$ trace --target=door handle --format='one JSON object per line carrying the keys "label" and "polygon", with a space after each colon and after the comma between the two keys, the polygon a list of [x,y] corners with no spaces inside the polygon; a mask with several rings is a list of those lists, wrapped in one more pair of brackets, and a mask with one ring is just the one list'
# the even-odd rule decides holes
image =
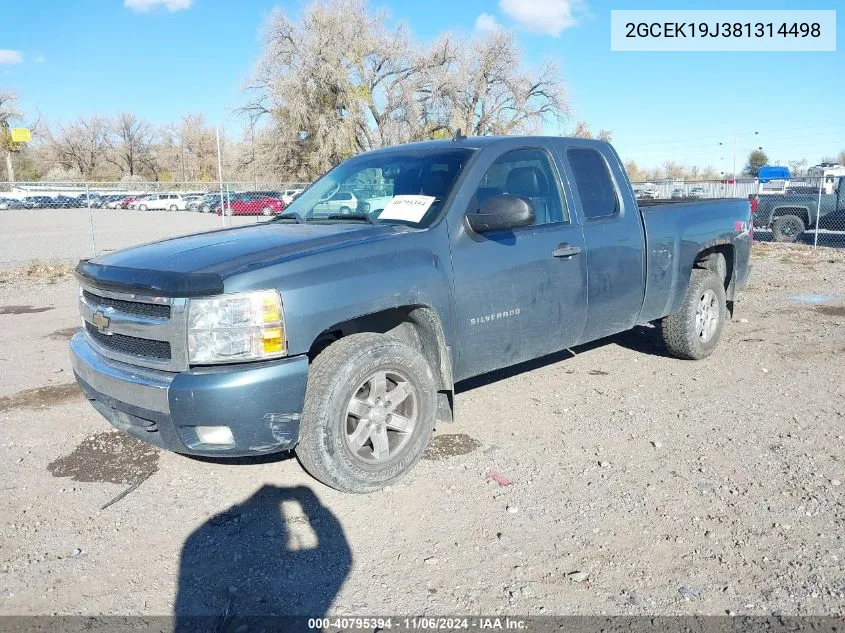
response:
{"label": "door handle", "polygon": [[579,254],[583,251],[581,248],[576,246],[572,246],[567,243],[562,243],[553,251],[552,255],[557,258],[569,258]]}

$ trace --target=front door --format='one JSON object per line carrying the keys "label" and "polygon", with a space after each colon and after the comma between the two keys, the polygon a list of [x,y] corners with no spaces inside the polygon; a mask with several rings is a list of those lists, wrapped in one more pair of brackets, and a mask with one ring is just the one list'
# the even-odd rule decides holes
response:
{"label": "front door", "polygon": [[536,213],[533,225],[495,233],[475,234],[464,224],[451,228],[457,327],[460,343],[456,361],[455,379],[466,378],[564,349],[576,343],[583,329],[586,311],[586,256],[581,228],[569,212],[559,177],[548,147],[539,145],[508,151],[493,160],[477,185],[466,213],[476,212],[486,199],[503,193],[529,199]]}

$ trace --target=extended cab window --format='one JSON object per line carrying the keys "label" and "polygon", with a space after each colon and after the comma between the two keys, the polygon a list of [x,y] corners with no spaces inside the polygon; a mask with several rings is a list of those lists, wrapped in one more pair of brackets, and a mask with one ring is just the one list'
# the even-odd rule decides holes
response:
{"label": "extended cab window", "polygon": [[508,194],[527,198],[533,205],[535,214],[535,225],[554,223],[568,220],[568,214],[565,213],[555,173],[547,153],[540,149],[521,149],[508,152],[499,157],[490,167],[478,187],[468,209],[469,213],[477,212],[485,201],[497,195]]}
{"label": "extended cab window", "polygon": [[612,216],[619,212],[619,204],[614,185],[606,162],[603,157],[598,151],[587,148],[569,148],[567,152],[568,161],[573,172],[576,187],[578,191],[584,214],[586,219],[598,218]]}

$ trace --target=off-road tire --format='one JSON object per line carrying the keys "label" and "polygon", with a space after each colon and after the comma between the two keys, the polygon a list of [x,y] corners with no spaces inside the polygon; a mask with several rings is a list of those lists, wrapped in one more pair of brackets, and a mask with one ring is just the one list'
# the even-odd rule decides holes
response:
{"label": "off-road tire", "polygon": [[797,241],[805,231],[806,227],[802,218],[796,215],[789,214],[775,218],[771,228],[774,241],[791,243]]}
{"label": "off-road tire", "polygon": [[[711,354],[717,346],[728,317],[725,289],[722,280],[713,271],[704,269],[692,269],[689,284],[679,311],[662,319],[661,325],[664,342],[670,354],[680,359],[693,360],[703,359]],[[696,312],[703,296],[709,290],[714,293],[718,306],[718,322],[714,333],[705,341],[699,334],[696,324]]]}
{"label": "off-road tire", "polygon": [[[385,335],[362,333],[345,337],[329,345],[311,363],[301,421],[299,443],[294,451],[304,469],[321,482],[340,491],[352,493],[366,493],[375,491],[402,478],[421,458],[433,432],[437,409],[437,388],[433,371],[422,354],[402,341]],[[346,443],[346,407],[357,386],[375,370],[400,370],[416,390],[419,408],[417,422],[405,445],[384,464],[370,464],[358,460]]]}

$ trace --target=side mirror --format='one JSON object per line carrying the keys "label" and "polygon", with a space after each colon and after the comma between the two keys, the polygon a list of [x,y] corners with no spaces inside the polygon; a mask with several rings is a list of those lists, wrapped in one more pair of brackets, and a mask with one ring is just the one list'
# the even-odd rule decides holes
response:
{"label": "side mirror", "polygon": [[490,198],[483,203],[478,213],[467,213],[465,217],[469,228],[478,233],[482,233],[506,230],[533,224],[535,220],[534,208],[530,201],[522,197],[506,194],[502,194]]}

